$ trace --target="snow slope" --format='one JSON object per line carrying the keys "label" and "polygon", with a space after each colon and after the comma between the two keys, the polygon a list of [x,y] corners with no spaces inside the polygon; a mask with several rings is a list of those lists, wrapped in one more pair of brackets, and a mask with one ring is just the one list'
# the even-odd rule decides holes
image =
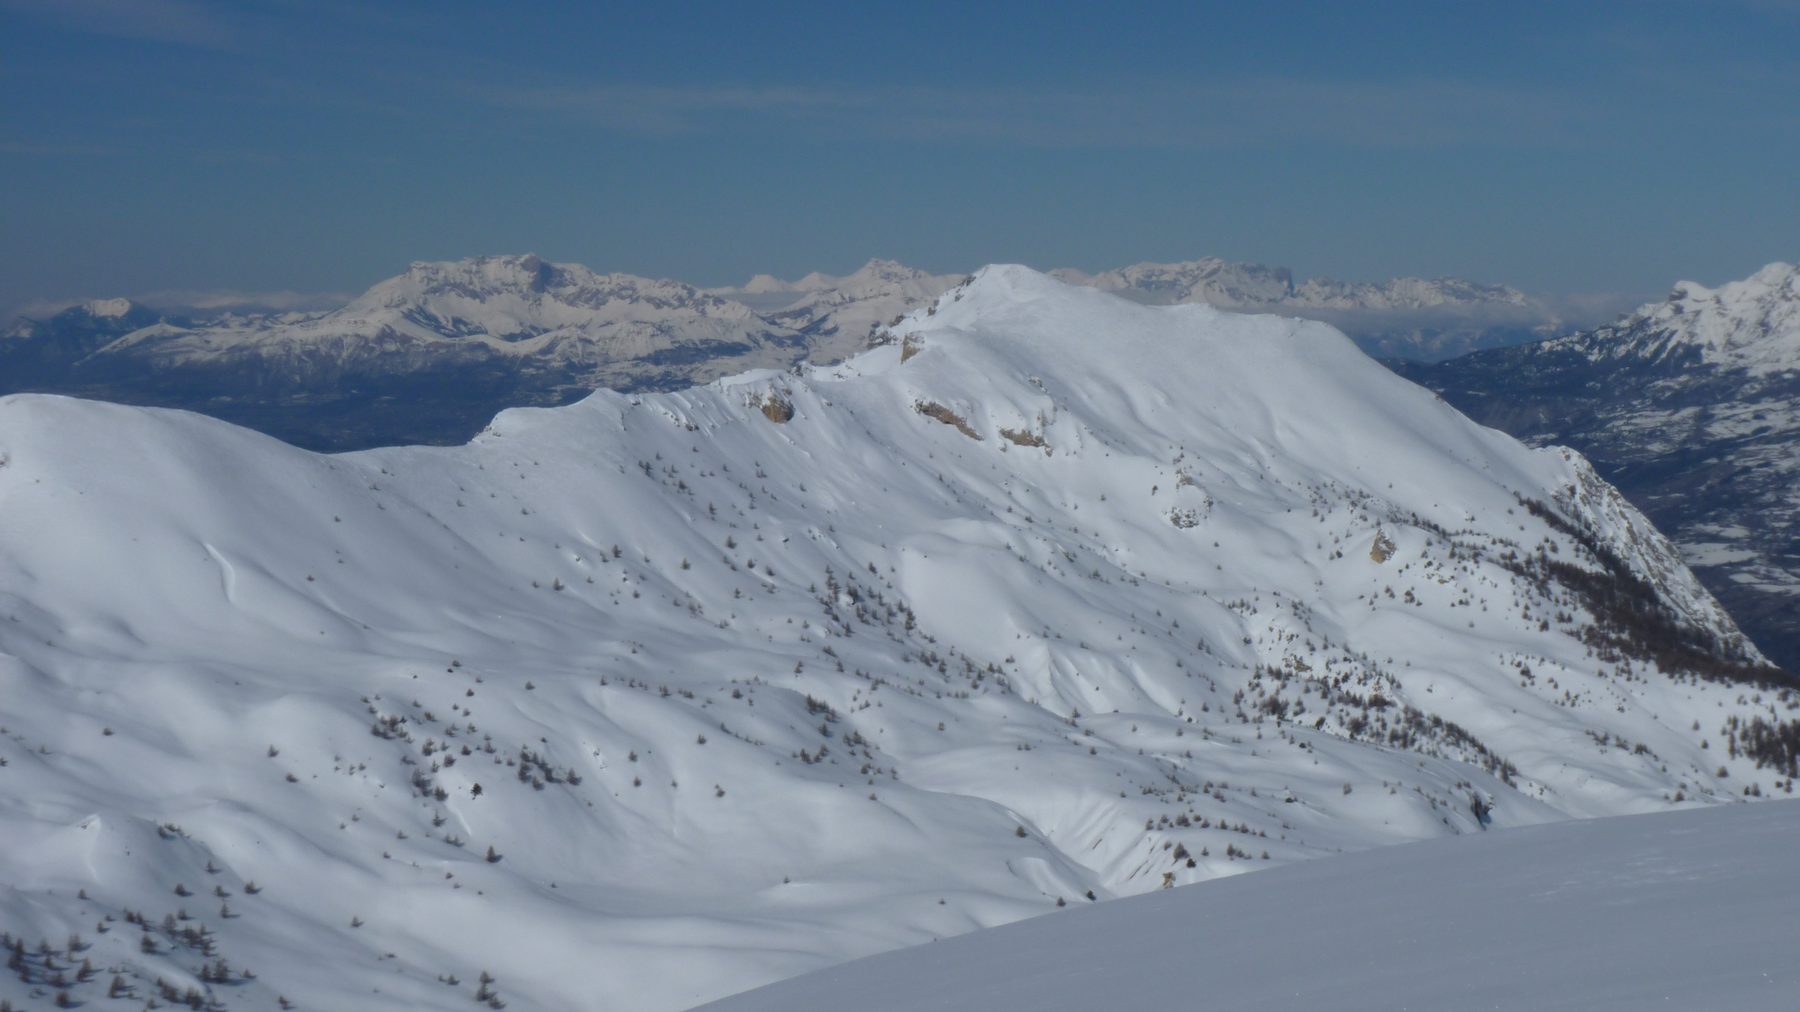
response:
{"label": "snow slope", "polygon": [[[201,416],[40,396],[0,398],[0,926],[32,951],[0,985],[0,999],[47,1001],[59,966],[90,959],[140,994],[195,987],[229,1008],[463,1008],[491,989],[513,1008],[679,1008],[852,958],[1089,902],[1320,856],[1474,831],[1470,796],[1490,797],[1501,826],[1652,810],[1792,790],[1791,691],[1745,682],[1758,658],[1661,537],[1569,452],[1525,449],[1382,369],[1328,326],[1194,306],[1144,307],[1015,267],[992,267],[894,326],[894,341],[831,369],[749,373],[673,394],[598,393],[569,408],[505,411],[470,445],[319,456]],[[72,995],[90,1001],[109,984],[105,973]]]}
{"label": "snow slope", "polygon": [[1031,1009],[1049,1012],[1118,1008],[1223,1008],[1262,1012],[1289,1010],[1499,1009],[1527,1011],[1634,1012],[1651,1007],[1774,1012],[1800,1007],[1800,960],[1794,959],[1791,899],[1800,888],[1790,844],[1800,831],[1800,802],[1733,809],[1637,816],[1533,827],[1339,857],[1067,913],[850,963],[709,1005],[713,1012],[771,1012]]}

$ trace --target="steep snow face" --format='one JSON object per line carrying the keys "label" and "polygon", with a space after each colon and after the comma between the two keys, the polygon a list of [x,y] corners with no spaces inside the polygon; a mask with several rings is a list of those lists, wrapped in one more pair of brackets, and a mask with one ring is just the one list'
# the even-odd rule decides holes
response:
{"label": "steep snow face", "polygon": [[1800,803],[1566,823],[1336,858],[1056,916],[848,964],[707,1006],[708,1012],[822,1012],[826,1010],[974,1012],[1003,1008],[1077,1012],[1106,1008],[1184,1008],[1203,995],[1206,1007],[1286,1012],[1468,1008],[1636,1012],[1654,1006],[1781,1012],[1800,1006],[1800,963],[1792,958],[1790,898],[1800,886],[1791,843],[1800,829]]}
{"label": "steep snow face", "polygon": [[[1791,692],[1729,681],[1757,659],[1660,538],[1564,451],[1530,451],[1385,371],[1326,325],[1191,306],[1144,307],[1015,267],[990,268],[892,327],[893,341],[831,369],[753,372],[675,394],[593,396],[567,408],[505,411],[470,445],[318,456],[200,416],[36,396],[0,398],[0,874],[0,927],[62,960],[117,967],[140,996],[159,978],[238,1007],[461,1009],[494,990],[515,1010],[607,1006],[671,1010],[850,958],[1089,902],[1382,844],[1478,832],[1470,798],[1491,799],[1497,826],[1684,806],[1791,789]],[[0,998],[46,1003],[53,971],[38,962],[0,981]]]}

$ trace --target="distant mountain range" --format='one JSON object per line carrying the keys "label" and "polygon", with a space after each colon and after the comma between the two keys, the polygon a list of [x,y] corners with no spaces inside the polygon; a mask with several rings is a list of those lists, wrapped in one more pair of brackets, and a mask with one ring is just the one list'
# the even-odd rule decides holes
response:
{"label": "distant mountain range", "polygon": [[760,274],[741,288],[711,289],[709,293],[747,305],[764,314],[772,322],[800,334],[809,348],[808,357],[817,362],[837,362],[867,348],[875,334],[900,314],[927,303],[966,278],[960,274],[931,274],[888,260],[872,259],[855,273],[841,277],[813,273],[791,283]]}
{"label": "distant mountain range", "polygon": [[1398,278],[1384,283],[1342,282],[1317,277],[1297,284],[1288,269],[1205,258],[1196,261],[1168,264],[1142,263],[1093,275],[1070,269],[1051,272],[1064,282],[1087,285],[1151,304],[1202,303],[1245,312],[1270,312],[1333,323],[1374,357],[1408,360],[1437,360],[1477,350],[1551,337],[1565,326],[1562,316],[1546,302],[1505,285],[1486,285],[1455,278]]}
{"label": "distant mountain range", "polygon": [[[418,264],[331,312],[271,313],[159,310],[120,299],[87,302],[43,319],[21,319],[0,335],[0,392],[62,392],[118,401],[195,409],[316,449],[351,449],[393,443],[463,442],[505,406],[564,404],[600,387],[631,391],[680,387],[751,368],[838,361],[864,348],[895,318],[949,290],[963,275],[931,274],[890,261],[873,260],[847,277],[812,274],[791,283],[762,274],[740,287],[701,289],[681,282],[607,274],[526,254]],[[1514,289],[1449,279],[1348,284],[1316,279],[1297,284],[1287,269],[1206,259],[1176,264],[1140,264],[1091,276],[1071,269],[1054,272],[1061,279],[1153,304],[1194,303],[1326,319],[1380,357],[1427,358],[1544,336],[1561,323],[1548,306]]]}
{"label": "distant mountain range", "polygon": [[1401,373],[1436,390],[1471,417],[1532,443],[1574,446],[1679,544],[1687,561],[1773,660],[1800,670],[1800,267],[1776,262],[1746,279],[1712,289],[1684,281],[1664,301],[1649,304],[1606,326],[1543,342],[1480,352],[1440,364],[1398,364]]}

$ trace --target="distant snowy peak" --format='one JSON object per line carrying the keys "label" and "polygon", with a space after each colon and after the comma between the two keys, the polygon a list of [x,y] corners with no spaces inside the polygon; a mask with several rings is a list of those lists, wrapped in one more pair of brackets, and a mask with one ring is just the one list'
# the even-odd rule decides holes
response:
{"label": "distant snowy peak", "polygon": [[335,383],[347,375],[384,379],[430,372],[529,372],[541,377],[537,385],[573,389],[703,380],[748,367],[783,367],[804,352],[797,335],[740,304],[680,282],[597,272],[578,264],[555,263],[527,254],[417,263],[331,312],[279,316],[228,316],[180,325],[154,324],[124,335],[103,349],[104,356],[148,359],[155,368],[251,369],[304,383]]}
{"label": "distant snowy peak", "polygon": [[[761,284],[762,291],[753,291],[766,276],[759,276],[743,289],[731,293],[757,304],[772,322],[805,335],[814,361],[835,362],[863,350],[881,327],[907,311],[931,301],[965,278],[959,274],[936,275],[889,260],[876,258],[851,274],[839,277],[813,273],[781,290]],[[761,301],[776,293],[792,297],[786,301]]]}
{"label": "distant snowy peak", "polygon": [[1198,302],[1230,308],[1267,305],[1286,301],[1294,292],[1293,276],[1288,269],[1257,264],[1232,263],[1216,257],[1207,257],[1198,260],[1178,263],[1140,263],[1089,276],[1071,268],[1055,271],[1051,275],[1068,283],[1080,284],[1161,304],[1192,303]]}
{"label": "distant snowy peak", "polygon": [[405,274],[378,284],[345,307],[322,318],[321,326],[359,319],[387,321],[393,316],[449,336],[482,335],[506,341],[568,328],[584,328],[630,320],[667,320],[688,314],[748,324],[755,316],[748,308],[680,282],[642,278],[625,274],[599,274],[579,264],[554,264],[530,255],[471,258],[459,261],[414,263]]}
{"label": "distant snowy peak", "polygon": [[1404,369],[1402,373],[1438,391],[1469,416],[1532,443],[1569,445],[1581,451],[1679,543],[1712,589],[1771,657],[1787,668],[1800,670],[1800,560],[1792,548],[1800,507],[1794,493],[1800,480],[1800,266],[1774,262],[1747,278],[1711,288],[1691,282],[1678,283],[1666,298],[1624,314],[1611,323],[1550,340],[1473,354],[1434,366]]}
{"label": "distant snowy peak", "polygon": [[59,328],[117,329],[122,326],[143,325],[140,321],[157,319],[156,311],[125,298],[90,300],[69,306],[45,317],[22,317],[12,322],[2,334],[8,337],[23,336]]}
{"label": "distant snowy peak", "polygon": [[800,295],[837,290],[867,288],[873,286],[904,286],[928,283],[937,278],[948,278],[952,284],[964,275],[935,275],[890,259],[872,258],[849,275],[836,276],[814,271],[794,281],[786,281],[769,274],[757,274],[742,286],[705,289],[707,293],[726,298],[742,296]]}
{"label": "distant snowy peak", "polygon": [[[0,350],[9,356],[24,355],[52,360],[59,356],[81,357],[134,330],[157,323],[162,318],[157,311],[123,298],[88,301],[65,308],[53,315],[40,319],[22,317],[0,330]],[[0,368],[20,368],[21,362],[10,361]]]}
{"label": "distant snowy peak", "polygon": [[1769,264],[1748,278],[1711,289],[1693,282],[1679,282],[1664,302],[1648,304],[1609,327],[1559,342],[1560,346],[1581,346],[1593,356],[1611,358],[1626,357],[1660,361],[1696,348],[1703,362],[1746,369],[1757,374],[1800,370],[1800,266],[1779,262]]}
{"label": "distant snowy peak", "polygon": [[1405,277],[1382,283],[1355,282],[1347,283],[1322,278],[1309,280],[1295,290],[1291,301],[1296,304],[1315,307],[1372,310],[1418,310],[1470,305],[1536,307],[1538,302],[1520,290],[1504,285],[1486,285],[1458,278],[1425,279]]}
{"label": "distant snowy peak", "polygon": [[1425,279],[1405,277],[1383,282],[1344,282],[1318,277],[1297,284],[1287,268],[1208,257],[1181,263],[1141,263],[1093,275],[1072,269],[1053,271],[1051,275],[1067,283],[1085,285],[1158,304],[1203,303],[1233,309],[1264,308],[1396,311],[1434,309],[1472,304],[1532,307],[1538,305],[1530,296],[1510,286],[1481,284],[1458,278]]}
{"label": "distant snowy peak", "polygon": [[91,315],[98,318],[116,318],[125,316],[134,308],[134,304],[128,299],[120,298],[91,300],[83,304],[82,308]]}

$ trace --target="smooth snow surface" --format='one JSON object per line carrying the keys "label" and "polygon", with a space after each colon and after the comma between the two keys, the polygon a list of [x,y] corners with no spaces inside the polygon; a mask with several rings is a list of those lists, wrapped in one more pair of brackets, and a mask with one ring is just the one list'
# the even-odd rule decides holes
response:
{"label": "smooth snow surface", "polygon": [[1055,915],[854,962],[705,1006],[709,1012],[944,1012],[1028,1009],[1038,1012],[1089,1012],[1100,1009],[1228,1009],[1240,1012],[1511,1010],[1515,1012],[1640,1012],[1647,1009],[1790,1012],[1800,1006],[1800,950],[1793,931],[1800,876],[1792,845],[1800,836],[1800,801],[1758,806],[1616,818],[1524,828],[1337,857]]}
{"label": "smooth snow surface", "polygon": [[[318,456],[198,415],[37,396],[0,398],[0,927],[59,964],[114,966],[141,996],[160,978],[238,1009],[469,1009],[485,969],[510,1009],[675,1009],[839,962],[1083,903],[1348,851],[1474,832],[1470,795],[1490,797],[1503,827],[1782,792],[1782,777],[1731,746],[1729,722],[1785,717],[1789,696],[1677,676],[1609,647],[1574,589],[1530,559],[1594,567],[1585,537],[1656,588],[1658,610],[1698,638],[1743,647],[1733,626],[1656,532],[1569,452],[1527,449],[1381,368],[1330,326],[1191,306],[1144,307],[1015,267],[992,267],[893,326],[894,341],[831,369],[755,372],[670,395],[599,393],[565,409],[507,411],[469,445]],[[56,971],[39,962],[0,977],[0,999],[44,1005]],[[228,983],[200,978],[213,959],[229,960]]]}

